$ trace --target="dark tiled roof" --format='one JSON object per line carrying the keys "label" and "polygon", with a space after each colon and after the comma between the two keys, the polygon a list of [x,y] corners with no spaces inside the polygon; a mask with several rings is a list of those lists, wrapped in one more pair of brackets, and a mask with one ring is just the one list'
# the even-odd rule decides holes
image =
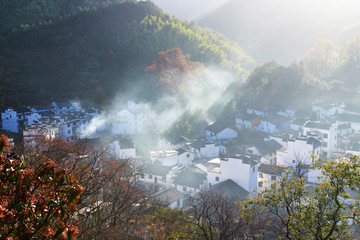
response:
{"label": "dark tiled roof", "polygon": [[268,174],[276,175],[280,176],[281,174],[281,168],[278,167],[273,165],[265,164],[261,164],[258,168],[258,172]]}
{"label": "dark tiled roof", "polygon": [[296,119],[295,120],[291,122],[291,124],[303,126],[307,120],[306,119],[298,118]]}
{"label": "dark tiled roof", "polygon": [[229,126],[224,123],[220,122],[216,122],[212,124],[207,127],[206,130],[210,131],[216,134],[229,127]]}
{"label": "dark tiled roof", "polygon": [[206,179],[206,175],[204,174],[193,172],[189,172],[191,171],[184,170],[176,177],[173,183],[177,185],[179,185],[191,187],[196,188],[200,188],[200,185],[203,184],[204,180]]}
{"label": "dark tiled roof", "polygon": [[147,163],[142,166],[144,174],[145,173],[150,174],[158,176],[166,176],[170,171],[172,167],[160,165],[162,164],[160,162],[156,162],[154,163]]}
{"label": "dark tiled roof", "polygon": [[264,121],[269,122],[273,124],[276,124],[284,122],[289,122],[290,120],[290,119],[281,115],[277,114],[270,114],[266,116],[260,121]]}
{"label": "dark tiled roof", "polygon": [[313,145],[314,150],[315,149],[321,146],[321,142],[317,139],[313,137],[309,137],[308,139],[307,137],[307,144],[309,144]]}
{"label": "dark tiled roof", "polygon": [[310,121],[306,123],[305,126],[305,127],[309,128],[318,129],[329,130],[331,125],[326,123],[312,122],[310,122]]}
{"label": "dark tiled roof", "polygon": [[221,182],[212,186],[211,189],[212,190],[222,195],[222,196],[231,197],[235,197],[241,199],[246,199],[247,195],[248,197],[249,192],[247,191],[239,185],[232,180],[230,179],[227,180],[222,182]]}
{"label": "dark tiled roof", "polygon": [[185,195],[174,188],[168,188],[164,190],[157,193],[153,195],[154,198],[167,205],[172,203],[184,197]]}
{"label": "dark tiled roof", "polygon": [[255,146],[261,154],[265,155],[268,154],[273,153],[282,148],[282,145],[280,144],[276,141],[272,139],[270,140],[265,141],[255,144]]}
{"label": "dark tiled roof", "polygon": [[337,115],[337,120],[341,121],[350,122],[360,122],[360,115],[343,114],[342,114],[338,114],[340,115]]}
{"label": "dark tiled roof", "polygon": [[205,141],[201,140],[196,140],[196,141],[190,144],[190,146],[198,150],[200,150],[200,149],[205,147]]}
{"label": "dark tiled roof", "polygon": [[168,142],[169,142],[173,145],[177,145],[178,144],[190,142],[190,140],[183,136],[170,136],[166,138]]}
{"label": "dark tiled roof", "polygon": [[186,152],[191,153],[192,153],[192,152],[186,149],[182,148],[179,149],[175,151],[179,152],[178,153],[178,155],[180,155]]}
{"label": "dark tiled roof", "polygon": [[53,116],[56,114],[54,112],[50,111],[46,111],[38,113],[42,116],[47,116],[48,117]]}

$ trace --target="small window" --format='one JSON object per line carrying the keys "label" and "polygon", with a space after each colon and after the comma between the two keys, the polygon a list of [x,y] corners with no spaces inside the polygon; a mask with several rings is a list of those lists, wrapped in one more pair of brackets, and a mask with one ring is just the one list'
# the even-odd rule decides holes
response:
{"label": "small window", "polygon": [[75,127],[76,123],[76,122],[74,122],[73,124]]}
{"label": "small window", "polygon": [[292,160],[292,163],[295,164],[295,160]]}
{"label": "small window", "polygon": [[271,180],[276,180],[276,176],[272,175],[271,178]]}
{"label": "small window", "polygon": [[263,178],[263,174],[261,173],[259,173],[259,178]]}
{"label": "small window", "polygon": [[190,156],[190,154],[186,154],[186,157],[189,158]]}
{"label": "small window", "polygon": [[149,175],[149,179],[153,179],[153,176],[151,175]]}
{"label": "small window", "polygon": [[87,121],[83,121],[83,124],[87,123],[85,122]]}
{"label": "small window", "polygon": [[70,127],[70,123],[69,124],[68,122],[67,127]]}
{"label": "small window", "polygon": [[145,177],[144,174],[142,174],[139,176],[143,179]]}
{"label": "small window", "polygon": [[328,138],[328,134],[324,134],[323,136],[324,138]]}
{"label": "small window", "polygon": [[70,134],[71,132],[71,130],[68,130],[67,133]]}
{"label": "small window", "polygon": [[183,186],[183,191],[187,191],[187,190],[186,186]]}
{"label": "small window", "polygon": [[253,167],[253,172],[255,172],[255,167]]}
{"label": "small window", "polygon": [[217,175],[215,178],[216,181],[219,181],[219,177]]}
{"label": "small window", "polygon": [[258,186],[261,188],[263,186],[263,182],[261,180],[259,183],[258,181]]}

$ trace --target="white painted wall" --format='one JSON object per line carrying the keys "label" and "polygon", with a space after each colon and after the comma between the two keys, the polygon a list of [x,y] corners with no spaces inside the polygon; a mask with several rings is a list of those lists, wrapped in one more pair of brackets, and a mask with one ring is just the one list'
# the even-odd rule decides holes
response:
{"label": "white painted wall", "polygon": [[187,168],[192,162],[194,158],[194,153],[190,152],[184,152],[183,154],[179,155],[178,156],[178,164],[182,166]]}

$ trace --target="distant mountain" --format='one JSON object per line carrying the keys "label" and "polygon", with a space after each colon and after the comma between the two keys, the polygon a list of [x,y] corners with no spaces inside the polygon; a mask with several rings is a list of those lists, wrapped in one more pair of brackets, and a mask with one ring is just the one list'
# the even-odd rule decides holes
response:
{"label": "distant mountain", "polygon": [[[214,65],[234,72],[240,77],[244,78],[253,68],[255,63],[252,57],[248,55],[235,43],[230,41],[222,35],[210,30],[201,28],[184,20],[180,20],[167,14],[152,2],[129,0],[124,1],[82,0],[15,0],[0,2],[0,71],[7,83],[0,81],[0,87],[3,91],[1,96],[6,96],[6,104],[39,104],[51,100],[63,98],[94,98],[99,99],[110,98],[121,90],[126,91],[143,88],[150,89],[153,83],[145,72],[145,67],[151,64],[156,57],[158,52],[174,48],[180,48],[184,54],[189,54],[191,61],[196,61],[206,65]],[[149,96],[156,94],[148,91]]]}
{"label": "distant mountain", "polygon": [[314,42],[321,38],[329,39],[338,42],[347,40],[354,35],[354,33],[360,29],[360,2],[353,0],[319,0],[315,1],[307,0],[274,0],[270,1],[266,0],[255,0],[251,1],[241,0],[230,0],[214,12],[197,21],[200,26],[208,27],[222,33],[231,39],[238,42],[240,46],[252,55],[260,63],[272,60],[276,60],[283,64],[290,64],[302,58],[308,50],[313,46]]}

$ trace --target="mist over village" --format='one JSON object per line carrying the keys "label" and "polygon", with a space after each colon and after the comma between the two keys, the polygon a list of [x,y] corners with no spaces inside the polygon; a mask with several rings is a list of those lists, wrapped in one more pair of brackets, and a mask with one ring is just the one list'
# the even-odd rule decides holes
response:
{"label": "mist over village", "polygon": [[243,240],[271,239],[360,239],[360,2],[353,0],[275,0],[271,1],[261,0],[172,0],[14,0],[0,2],[0,239],[88,239],[93,240],[132,239],[137,240],[158,239]]}

